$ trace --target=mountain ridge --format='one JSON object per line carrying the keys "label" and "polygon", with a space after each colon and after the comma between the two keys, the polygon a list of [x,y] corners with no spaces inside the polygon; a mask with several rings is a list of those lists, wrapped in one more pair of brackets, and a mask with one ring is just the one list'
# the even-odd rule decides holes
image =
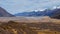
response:
{"label": "mountain ridge", "polygon": [[1,7],[0,8],[0,17],[12,17],[15,16],[9,13],[4,9]]}
{"label": "mountain ridge", "polygon": [[34,11],[28,12],[18,13],[14,15],[16,16],[48,16],[52,18],[56,18],[60,19],[60,15],[59,17],[60,13],[60,8],[55,8],[57,9],[49,10],[51,9],[46,9],[43,11]]}

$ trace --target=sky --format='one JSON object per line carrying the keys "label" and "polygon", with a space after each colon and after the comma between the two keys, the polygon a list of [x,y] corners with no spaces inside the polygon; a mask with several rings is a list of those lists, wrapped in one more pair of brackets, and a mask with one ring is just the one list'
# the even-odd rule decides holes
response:
{"label": "sky", "polygon": [[0,0],[0,7],[4,8],[5,10],[12,14],[14,14],[22,12],[28,12],[32,10],[39,10],[47,8],[51,8],[55,6],[60,6],[60,0]]}

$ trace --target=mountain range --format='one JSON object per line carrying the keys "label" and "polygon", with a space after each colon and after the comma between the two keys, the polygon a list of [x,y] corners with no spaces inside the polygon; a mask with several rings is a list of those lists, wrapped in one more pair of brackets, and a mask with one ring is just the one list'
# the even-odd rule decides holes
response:
{"label": "mountain range", "polygon": [[47,12],[45,11],[36,11],[38,12],[34,11],[30,11],[32,12],[26,12],[15,14],[15,16],[45,16]]}
{"label": "mountain range", "polygon": [[56,18],[60,19],[60,8],[52,9],[46,9],[43,11],[33,11],[29,12],[25,11],[27,12],[18,13],[14,15],[13,15],[9,13],[4,9],[1,7],[0,8],[0,17],[8,17],[21,16],[50,16],[52,18]]}
{"label": "mountain range", "polygon": [[57,9],[46,9],[43,11],[36,11],[26,12],[15,14],[15,16],[49,16],[53,18],[58,18],[59,20],[60,16],[60,8],[55,8]]}

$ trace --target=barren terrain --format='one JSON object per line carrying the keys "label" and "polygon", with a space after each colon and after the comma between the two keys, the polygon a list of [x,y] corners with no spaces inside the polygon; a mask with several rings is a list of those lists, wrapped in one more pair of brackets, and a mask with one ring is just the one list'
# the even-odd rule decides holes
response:
{"label": "barren terrain", "polygon": [[44,16],[46,17],[0,17],[0,34],[60,34],[60,20],[58,19],[51,19],[50,17]]}

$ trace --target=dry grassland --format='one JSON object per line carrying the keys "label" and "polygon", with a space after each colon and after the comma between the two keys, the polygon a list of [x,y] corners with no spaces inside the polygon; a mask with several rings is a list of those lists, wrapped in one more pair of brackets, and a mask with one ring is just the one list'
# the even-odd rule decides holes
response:
{"label": "dry grassland", "polygon": [[[0,34],[60,34],[60,20],[58,19],[52,19],[48,17],[41,17],[43,18],[39,17],[3,17],[5,18],[1,17],[0,20]],[[41,18],[41,19],[40,20],[40,18]]]}

